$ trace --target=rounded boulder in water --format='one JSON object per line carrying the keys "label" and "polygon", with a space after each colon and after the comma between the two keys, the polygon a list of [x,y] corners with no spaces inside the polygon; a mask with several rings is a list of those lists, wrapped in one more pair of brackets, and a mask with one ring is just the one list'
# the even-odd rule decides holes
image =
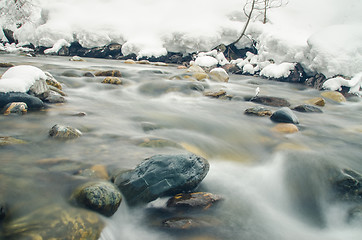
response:
{"label": "rounded boulder in water", "polygon": [[115,184],[118,186],[129,205],[134,205],[151,202],[159,197],[168,196],[195,189],[208,173],[209,168],[209,164],[207,160],[194,154],[181,154],[177,155],[156,155],[149,158],[140,164],[133,170],[121,173],[115,180]]}
{"label": "rounded boulder in water", "polygon": [[272,116],[270,117],[272,121],[276,122],[287,123],[299,124],[299,121],[297,117],[290,108],[286,107],[283,107],[272,114]]}

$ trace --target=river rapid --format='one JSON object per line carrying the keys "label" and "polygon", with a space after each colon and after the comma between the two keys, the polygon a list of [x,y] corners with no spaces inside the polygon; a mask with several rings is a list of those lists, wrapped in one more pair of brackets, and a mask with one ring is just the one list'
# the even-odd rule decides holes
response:
{"label": "river rapid", "polygon": [[[271,131],[276,124],[267,117],[259,117],[244,115],[246,109],[258,105],[243,99],[255,95],[255,88],[260,87],[260,95],[272,96],[285,98],[294,106],[305,103],[309,98],[320,97],[320,91],[301,85],[278,82],[251,76],[231,75],[228,83],[207,81],[197,83],[185,76],[186,70],[178,69],[174,66],[161,66],[141,64],[126,64],[122,61],[99,59],[87,59],[83,62],[74,62],[65,57],[48,56],[30,57],[2,53],[0,62],[8,62],[16,65],[29,64],[51,73],[63,86],[67,103],[52,105],[44,111],[30,112],[22,116],[0,116],[0,136],[10,136],[24,141],[28,144],[0,146],[0,193],[6,200],[17,207],[12,216],[16,219],[24,216],[33,209],[45,205],[58,204],[65,208],[69,205],[66,197],[70,187],[75,184],[72,176],[62,173],[68,169],[45,169],[38,166],[39,161],[46,159],[66,159],[79,164],[102,165],[112,168],[133,168],[145,158],[158,154],[174,154],[189,151],[204,157],[210,162],[210,171],[198,189],[222,196],[224,200],[202,216],[212,221],[211,226],[189,231],[168,230],[155,225],[153,217],[149,215],[147,209],[164,205],[166,199],[159,199],[143,207],[129,208],[124,200],[116,213],[111,218],[104,218],[106,225],[101,235],[101,240],[154,240],[193,239],[203,240],[228,239],[255,240],[318,240],[360,240],[362,235],[362,218],[347,222],[349,210],[359,204],[334,199],[328,185],[328,169],[332,166],[338,169],[347,168],[362,173],[361,149],[362,145],[362,100],[357,97],[350,97],[344,104],[327,100],[322,113],[308,113],[294,112],[299,119],[299,132],[287,134]],[[59,141],[49,138],[48,132],[55,123],[75,127],[84,133],[80,138],[69,141]],[[104,77],[83,77],[84,72],[116,69],[122,73],[122,85],[101,84]],[[204,96],[203,92],[222,90],[233,96],[232,100],[217,99]],[[275,107],[266,107],[273,111],[279,109]],[[0,68],[1,75],[7,68]]]}

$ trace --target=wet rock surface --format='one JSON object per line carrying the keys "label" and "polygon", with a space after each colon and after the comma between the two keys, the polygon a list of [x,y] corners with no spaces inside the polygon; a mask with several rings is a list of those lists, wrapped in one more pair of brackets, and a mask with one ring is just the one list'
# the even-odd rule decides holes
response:
{"label": "wet rock surface", "polygon": [[57,124],[53,126],[49,132],[49,136],[53,138],[65,140],[70,139],[74,139],[79,137],[83,134],[77,129],[69,126],[59,125]]}
{"label": "wet rock surface", "polygon": [[292,110],[299,111],[299,112],[314,113],[320,113],[324,112],[319,108],[308,104],[303,104],[292,108]]}
{"label": "wet rock surface", "polygon": [[91,182],[83,185],[75,189],[70,199],[71,202],[74,202],[78,205],[97,212],[102,214],[106,216],[112,216],[117,210],[120,204],[121,204],[122,198],[121,194],[118,189],[114,184],[107,182]]}
{"label": "wet rock surface", "polygon": [[11,92],[7,93],[0,93],[0,108],[4,108],[7,104],[14,102],[23,102],[27,104],[29,110],[38,110],[44,108],[45,106],[43,102],[43,101],[36,97],[28,94],[26,93],[14,92]]}
{"label": "wet rock surface", "polygon": [[288,123],[299,124],[299,121],[297,117],[290,108],[286,107],[284,107],[274,112],[270,118],[272,121],[277,122]]}
{"label": "wet rock surface", "polygon": [[186,191],[189,191],[197,187],[207,174],[209,169],[209,164],[206,159],[192,154],[184,154],[180,155],[156,155],[147,159],[136,167],[135,169],[121,174],[115,179],[115,183],[121,191],[129,205],[134,205],[142,203],[146,203],[154,200],[159,197],[175,194]]}
{"label": "wet rock surface", "polygon": [[222,197],[211,193],[203,192],[198,192],[194,193],[182,193],[178,194],[171,198],[167,201],[167,207],[173,208],[184,209],[191,209],[206,210],[211,207],[215,204],[223,199]]}
{"label": "wet rock surface", "polygon": [[270,116],[272,115],[272,111],[263,107],[252,107],[254,108],[249,108],[244,111],[244,112],[246,115],[261,116],[261,117],[264,116]]}
{"label": "wet rock surface", "polygon": [[291,104],[285,99],[277,97],[265,96],[257,96],[250,99],[246,99],[246,100],[261,104],[269,106],[280,107],[289,107]]}

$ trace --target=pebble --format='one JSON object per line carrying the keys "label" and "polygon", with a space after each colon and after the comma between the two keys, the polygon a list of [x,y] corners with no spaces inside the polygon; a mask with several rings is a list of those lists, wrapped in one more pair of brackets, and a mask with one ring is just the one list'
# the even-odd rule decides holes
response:
{"label": "pebble", "polygon": [[77,129],[72,127],[60,125],[57,124],[53,126],[49,132],[49,136],[53,137],[54,138],[67,140],[65,139],[72,139],[80,137],[83,134]]}
{"label": "pebble", "polygon": [[280,123],[278,124],[272,128],[273,133],[274,132],[285,133],[287,134],[290,133],[294,133],[299,131],[297,126],[291,123]]}

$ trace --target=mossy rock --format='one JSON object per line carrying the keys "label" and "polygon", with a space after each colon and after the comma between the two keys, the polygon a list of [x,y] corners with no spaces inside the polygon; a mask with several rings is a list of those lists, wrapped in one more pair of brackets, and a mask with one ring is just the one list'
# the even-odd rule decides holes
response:
{"label": "mossy rock", "polygon": [[122,84],[122,80],[117,77],[106,77],[102,82],[102,83],[109,84],[120,85]]}
{"label": "mossy rock", "polygon": [[58,240],[98,240],[104,227],[104,224],[100,217],[95,213],[81,209],[61,206],[54,204],[37,209],[21,217],[4,221],[2,227],[3,230],[0,236],[1,239],[14,240],[41,240],[45,239]]}
{"label": "mossy rock", "polygon": [[117,77],[121,77],[122,75],[120,71],[118,70],[108,70],[104,71],[98,71],[93,74],[96,76],[102,76]]}
{"label": "mossy rock", "polygon": [[14,145],[21,144],[27,144],[27,142],[22,140],[18,139],[8,136],[0,136],[0,146]]}
{"label": "mossy rock", "polygon": [[75,203],[78,205],[97,212],[106,216],[112,216],[117,210],[122,200],[122,196],[117,187],[113,184],[109,182],[91,182],[81,185],[80,187],[76,188],[71,197],[70,196],[70,201]]}

